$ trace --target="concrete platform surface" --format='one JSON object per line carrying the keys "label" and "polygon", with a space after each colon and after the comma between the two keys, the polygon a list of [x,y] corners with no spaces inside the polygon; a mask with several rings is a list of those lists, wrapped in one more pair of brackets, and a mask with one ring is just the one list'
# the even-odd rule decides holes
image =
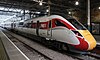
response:
{"label": "concrete platform surface", "polygon": [[0,37],[4,45],[6,51],[10,59],[11,60],[30,60],[18,47],[5,35],[1,30],[0,32]]}

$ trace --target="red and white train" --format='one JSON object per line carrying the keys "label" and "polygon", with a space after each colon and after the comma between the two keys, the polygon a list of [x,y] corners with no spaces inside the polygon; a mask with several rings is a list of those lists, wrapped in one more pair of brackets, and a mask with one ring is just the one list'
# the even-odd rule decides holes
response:
{"label": "red and white train", "polygon": [[9,22],[11,23],[7,22],[9,23],[5,22],[4,25],[4,27],[8,29],[12,29],[18,32],[20,32],[24,34],[36,35],[37,36],[43,37],[49,40],[53,40],[64,43],[67,45],[63,45],[67,47],[68,47],[67,44],[75,48],[75,49],[85,51],[91,50],[96,47],[96,41],[89,31],[80,23],[76,20],[72,18],[66,16],[66,18],[63,17],[58,15],[52,15],[50,16],[46,16],[32,19],[22,22]]}

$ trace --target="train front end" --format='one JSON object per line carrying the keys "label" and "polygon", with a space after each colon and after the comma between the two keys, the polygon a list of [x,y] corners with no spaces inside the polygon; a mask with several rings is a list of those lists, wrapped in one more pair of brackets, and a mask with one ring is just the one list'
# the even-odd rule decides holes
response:
{"label": "train front end", "polygon": [[92,35],[81,23],[74,19],[68,19],[68,21],[77,29],[73,30],[72,30],[75,34],[80,43],[78,45],[74,45],[75,48],[81,50],[86,51],[91,50],[96,47],[96,41]]}
{"label": "train front end", "polygon": [[[78,32],[84,37],[82,38],[78,38],[79,40],[83,40],[83,42],[80,41],[80,45],[75,47],[79,48],[81,50],[91,50],[96,47],[96,41],[92,35],[88,30],[78,30]],[[81,45],[82,45],[82,46],[81,47]]]}

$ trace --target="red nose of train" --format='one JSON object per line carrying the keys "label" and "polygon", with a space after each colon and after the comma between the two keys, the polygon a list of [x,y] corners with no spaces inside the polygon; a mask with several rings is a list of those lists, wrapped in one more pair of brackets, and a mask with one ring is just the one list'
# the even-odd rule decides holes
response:
{"label": "red nose of train", "polygon": [[96,47],[96,41],[93,37],[88,30],[80,30],[78,31],[83,37],[84,38],[80,37],[77,37],[80,42],[80,44],[79,45],[75,45],[75,49],[76,48],[80,50],[91,50]]}

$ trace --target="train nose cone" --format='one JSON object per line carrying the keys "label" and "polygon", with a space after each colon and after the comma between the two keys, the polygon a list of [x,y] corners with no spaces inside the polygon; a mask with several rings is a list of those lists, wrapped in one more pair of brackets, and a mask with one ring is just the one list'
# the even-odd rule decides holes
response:
{"label": "train nose cone", "polygon": [[88,43],[89,47],[88,46],[88,50],[91,50],[96,47],[96,41],[91,34],[88,34],[84,36],[84,37]]}
{"label": "train nose cone", "polygon": [[81,30],[79,31],[84,38],[85,40],[88,44],[88,49],[86,50],[91,50],[96,47],[96,41],[89,31],[87,30]]}

